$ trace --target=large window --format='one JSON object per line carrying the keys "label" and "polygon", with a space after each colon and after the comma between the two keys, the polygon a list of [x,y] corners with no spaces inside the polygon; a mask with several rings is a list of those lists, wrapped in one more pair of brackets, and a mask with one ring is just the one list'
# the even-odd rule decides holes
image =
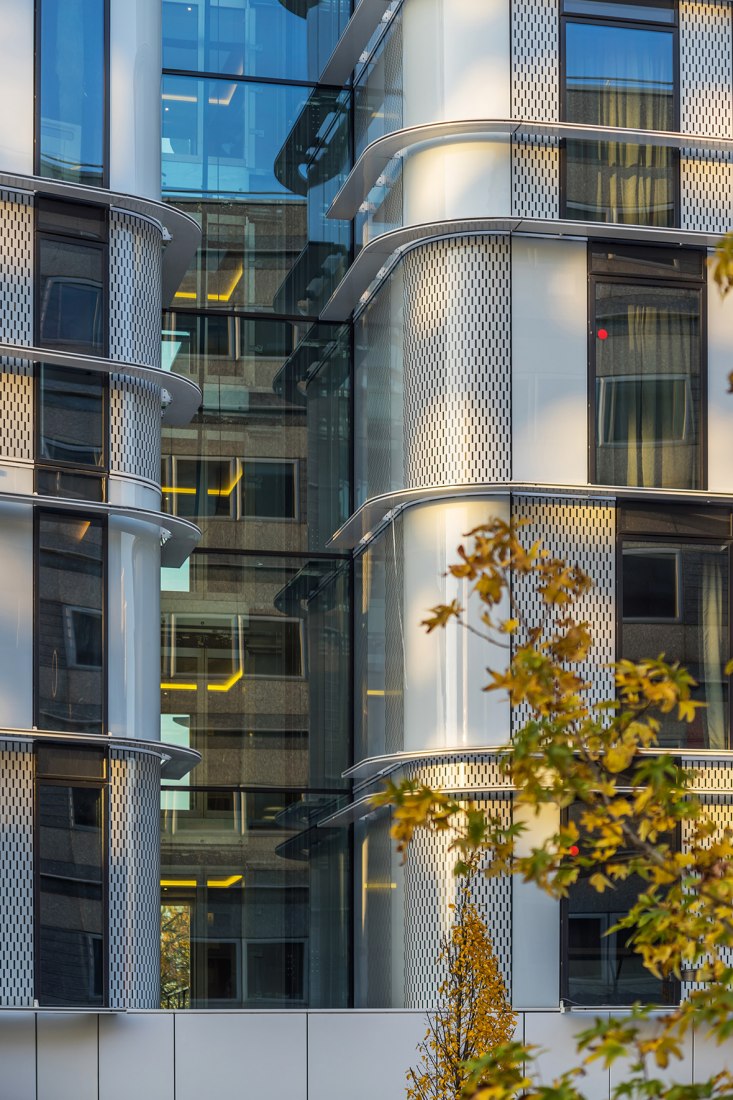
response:
{"label": "large window", "polygon": [[48,198],[39,198],[36,203],[36,343],[40,346],[101,356],[107,354],[107,296],[108,292],[107,215],[104,209],[94,206],[75,204]]}
{"label": "large window", "polygon": [[38,746],[36,759],[37,853],[36,894],[38,938],[36,948],[36,996],[41,1006],[102,1006],[106,1001],[105,873],[104,837],[106,754],[59,747]]}
{"label": "large window", "polygon": [[[656,131],[677,130],[676,63],[676,3],[671,0],[634,4],[617,0],[562,0],[561,34],[564,63],[560,107],[564,121],[592,125]],[[668,226],[676,223],[678,156],[674,150],[639,143],[568,140],[564,148],[563,215],[578,220]]]}
{"label": "large window", "polygon": [[591,480],[601,484],[686,489],[704,488],[703,370],[704,260],[702,254],[677,250],[593,246],[590,253],[591,369],[595,387],[595,400],[591,407],[591,438],[596,439],[591,459]]}
{"label": "large window", "polygon": [[696,513],[686,508],[667,513],[655,508],[628,508],[620,512],[620,602],[621,612],[619,650],[621,657],[637,660],[663,653],[669,661],[678,661],[691,672],[697,684],[692,697],[705,703],[690,724],[678,721],[673,713],[663,718],[659,741],[663,746],[720,750],[729,747],[729,682],[723,671],[730,652],[730,515],[726,512]]}
{"label": "large window", "polygon": [[43,176],[96,186],[106,186],[108,170],[107,135],[108,126],[107,87],[107,0],[37,0],[37,112],[36,171]]}
{"label": "large window", "polygon": [[105,580],[106,532],[103,520],[41,511],[36,516],[36,553],[37,571],[35,613],[36,683],[36,705],[35,724],[41,729],[100,734],[105,731]]}
{"label": "large window", "polygon": [[[638,875],[616,882],[612,888],[600,894],[588,882],[593,869],[581,868],[577,882],[570,887],[567,899],[562,903],[563,961],[562,996],[567,1004],[585,1006],[621,1006],[640,1002],[644,1004],[675,1004],[679,998],[678,982],[657,979],[643,966],[641,958],[628,943],[628,931],[609,931],[633,907],[646,884]],[[568,809],[568,816],[580,830],[579,853],[582,858],[586,846],[590,843],[580,823],[582,807],[575,803]],[[624,853],[619,853],[618,860],[624,859]]]}
{"label": "large window", "polygon": [[105,409],[107,402],[107,388],[104,375],[39,364],[37,371],[36,405],[38,418],[36,436],[36,491],[41,494],[102,501],[104,497],[107,458]]}

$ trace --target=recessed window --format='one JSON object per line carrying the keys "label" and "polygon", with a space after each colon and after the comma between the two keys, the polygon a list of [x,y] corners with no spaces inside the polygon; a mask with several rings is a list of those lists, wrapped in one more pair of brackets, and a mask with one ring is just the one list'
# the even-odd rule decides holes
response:
{"label": "recessed window", "polygon": [[702,347],[704,295],[701,254],[691,253],[686,263],[665,268],[655,249],[647,265],[649,276],[644,278],[643,250],[615,255],[594,248],[591,253],[591,367],[595,379],[593,481],[601,484],[696,489],[704,485],[702,437]]}
{"label": "recessed window", "polygon": [[[676,12],[675,4],[639,4],[565,0],[561,19],[564,57],[563,85],[561,90],[562,118],[567,122],[635,130],[665,131],[677,129],[677,100],[675,76]],[[676,220],[679,156],[675,150],[637,142],[572,140],[565,142],[563,158],[563,216],[579,220],[661,226],[672,226]]]}
{"label": "recessed window", "polygon": [[231,458],[190,458],[175,456],[165,460],[163,474],[163,497],[166,509],[176,515],[197,518],[237,519],[246,518],[293,520],[298,516],[298,493],[297,461],[290,459]]}
{"label": "recessed window", "polygon": [[304,674],[302,627],[300,620],[278,616],[230,615],[187,615],[173,614],[165,625],[163,651],[163,678],[174,685],[187,684],[195,691],[200,685],[210,692],[229,692],[242,678],[263,677],[278,679],[301,678]]}
{"label": "recessed window", "polygon": [[636,661],[663,654],[668,661],[677,661],[688,670],[696,682],[692,697],[705,704],[690,723],[679,721],[674,713],[662,716],[659,740],[664,747],[726,749],[729,742],[729,680],[723,671],[730,652],[729,586],[730,582],[730,543],[690,538],[682,539],[623,537],[620,563],[622,612],[619,637],[619,656]]}

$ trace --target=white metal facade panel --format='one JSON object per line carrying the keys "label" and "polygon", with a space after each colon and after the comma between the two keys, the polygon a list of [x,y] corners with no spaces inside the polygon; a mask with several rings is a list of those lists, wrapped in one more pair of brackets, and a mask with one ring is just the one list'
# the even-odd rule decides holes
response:
{"label": "white metal facade panel", "polygon": [[109,225],[110,320],[109,325],[109,347],[111,359],[161,367],[161,307],[162,240],[160,230],[149,221],[121,211],[111,210]]}
{"label": "white metal facade panel", "polygon": [[159,879],[160,873],[159,762],[155,756],[113,749],[111,754],[110,777],[109,905],[110,919],[109,936],[110,1006],[116,1008],[154,1008],[160,1005],[160,906]]}
{"label": "white metal facade panel", "polygon": [[[573,618],[589,623],[594,642],[588,659],[576,666],[579,675],[592,683],[585,697],[590,704],[614,697],[613,672],[606,666],[615,660],[615,588],[616,566],[615,531],[615,507],[610,503],[546,497],[514,496],[512,500],[512,521],[523,522],[517,533],[526,547],[538,542],[554,556],[578,566],[591,577],[594,586],[572,609]],[[528,578],[514,578],[512,593],[520,615],[530,626],[539,623],[543,616],[543,603]],[[512,709],[512,729],[517,729],[530,718],[528,707],[521,705]]]}
{"label": "white metal facade panel", "polygon": [[161,437],[160,396],[158,387],[146,380],[129,378],[121,374],[111,374],[109,382],[109,459],[111,472],[130,475],[145,479],[159,485],[161,465]]}
{"label": "white metal facade panel", "polygon": [[21,742],[6,742],[0,746],[0,878],[0,1007],[32,1007],[34,995],[34,975],[33,818],[34,764],[32,746]]}
{"label": "white metal facade panel", "polygon": [[477,484],[510,478],[510,395],[511,387],[510,248],[507,236],[479,237],[441,240],[409,251],[404,261],[404,484],[409,488],[430,485]]}

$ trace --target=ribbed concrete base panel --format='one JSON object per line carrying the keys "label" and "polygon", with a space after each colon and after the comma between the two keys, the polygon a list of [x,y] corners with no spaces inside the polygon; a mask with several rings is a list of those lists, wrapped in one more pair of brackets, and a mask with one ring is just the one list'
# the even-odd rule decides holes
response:
{"label": "ribbed concrete base panel", "polygon": [[[425,1016],[419,1011],[351,1011],[237,1012],[162,1012],[96,1016],[9,1012],[0,1015],[1,1096],[14,1100],[193,1100],[219,1096],[266,1097],[270,1100],[369,1100],[404,1100],[406,1070],[416,1063],[416,1046],[425,1033]],[[538,1064],[544,1084],[572,1065],[574,1034],[589,1025],[588,1013],[529,1012],[520,1014],[516,1036],[541,1048]],[[683,1061],[673,1063],[663,1076],[687,1083],[702,1080],[721,1069],[733,1067],[733,1056],[727,1047],[718,1048],[699,1033],[685,1043]],[[581,1084],[587,1100],[605,1100],[628,1068],[620,1059],[610,1072],[593,1065]]]}

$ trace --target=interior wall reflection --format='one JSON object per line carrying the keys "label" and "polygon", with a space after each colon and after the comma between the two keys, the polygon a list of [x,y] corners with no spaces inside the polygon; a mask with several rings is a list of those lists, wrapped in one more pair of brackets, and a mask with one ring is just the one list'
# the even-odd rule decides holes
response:
{"label": "interior wall reflection", "polygon": [[37,19],[36,74],[37,109],[36,172],[42,176],[95,186],[106,186],[108,171],[107,138],[108,120],[107,71],[108,0],[36,0]]}
{"label": "interior wall reflection", "polygon": [[36,702],[35,724],[41,729],[98,734],[105,733],[106,687],[105,591],[106,531],[103,519],[40,511],[36,514],[35,557],[37,564],[35,604]]}
{"label": "interior wall reflection", "polygon": [[[672,0],[658,5],[562,0],[563,84],[561,90],[561,113],[564,121],[604,126],[660,131],[678,129],[676,4]],[[615,142],[567,141],[564,152],[564,216],[574,219],[665,226],[677,223],[678,152],[657,146]]]}

